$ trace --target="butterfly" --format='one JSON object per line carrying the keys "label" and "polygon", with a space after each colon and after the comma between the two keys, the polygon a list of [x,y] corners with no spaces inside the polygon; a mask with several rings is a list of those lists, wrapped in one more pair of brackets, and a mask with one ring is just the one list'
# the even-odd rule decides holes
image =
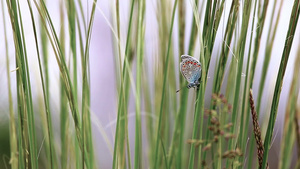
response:
{"label": "butterfly", "polygon": [[[187,88],[189,89],[193,87],[197,87],[200,85],[199,80],[201,77],[201,63],[195,58],[191,56],[187,55],[182,55],[181,58],[182,61],[180,63],[180,71],[184,77],[188,82]],[[177,93],[179,91],[178,89]]]}

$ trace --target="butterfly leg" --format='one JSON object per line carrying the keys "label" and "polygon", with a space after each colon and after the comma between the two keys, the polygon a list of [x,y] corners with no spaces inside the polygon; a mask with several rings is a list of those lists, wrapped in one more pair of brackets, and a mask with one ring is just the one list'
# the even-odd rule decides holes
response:
{"label": "butterfly leg", "polygon": [[193,88],[197,87],[198,84],[196,83],[189,83],[187,86],[188,89],[192,88],[193,86]]}
{"label": "butterfly leg", "polygon": [[199,90],[200,84],[198,81],[194,83],[193,87],[197,89],[198,90]]}

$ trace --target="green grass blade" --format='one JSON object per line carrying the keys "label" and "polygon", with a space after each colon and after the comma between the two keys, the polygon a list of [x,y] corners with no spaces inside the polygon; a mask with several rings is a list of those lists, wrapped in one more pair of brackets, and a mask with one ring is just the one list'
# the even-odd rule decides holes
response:
{"label": "green grass blade", "polygon": [[10,70],[9,66],[10,64],[8,50],[8,45],[7,34],[5,17],[4,8],[4,3],[5,2],[1,1],[2,11],[3,22],[4,36],[5,41],[4,39],[6,58],[6,67],[7,77],[8,93],[9,107],[10,127],[9,126],[10,134],[10,145],[11,153],[10,158],[11,168],[13,169],[17,169],[18,167],[19,161],[18,163],[18,158],[17,154],[18,150],[17,133],[15,117],[14,112],[12,94],[11,83]]}
{"label": "green grass blade", "polygon": [[[74,147],[75,146],[69,145],[70,143],[70,136],[68,130],[70,126],[69,125],[70,122],[68,113],[68,109],[67,105],[68,103],[66,94],[66,90],[64,87],[63,80],[61,76],[60,79],[60,85],[59,83],[60,89],[60,118],[61,148],[61,153],[62,151],[61,158],[61,168],[68,168],[68,160],[67,162],[68,157],[72,157],[70,155],[70,149]],[[60,20],[61,24],[60,31],[59,40],[62,47],[62,52],[65,53],[65,25],[64,20],[65,22],[64,13],[64,4],[62,1],[60,4]],[[42,22],[41,25],[42,29],[43,27],[45,39],[44,41],[46,41],[47,35],[45,28],[44,29]],[[76,164],[81,163],[81,159],[75,158]],[[79,149],[77,145],[75,149],[78,149]],[[78,166],[80,165],[75,165]]]}
{"label": "green grass blade", "polygon": [[[252,17],[252,21],[251,32],[249,49],[248,54],[247,64],[246,69],[246,73],[245,75],[246,77],[244,85],[243,99],[242,106],[242,115],[241,119],[243,120],[241,123],[240,129],[242,129],[240,136],[238,145],[240,145],[243,152],[246,152],[246,143],[248,136],[248,127],[249,123],[250,113],[247,113],[249,101],[248,103],[249,93],[249,80],[248,76],[249,74],[250,60],[251,56],[252,44],[254,25],[255,25],[254,23],[257,6],[257,0],[255,2],[254,9]],[[241,162],[243,165],[244,159]],[[247,112],[246,115],[245,117],[244,113]],[[249,159],[252,159],[252,157],[249,157]]]}
{"label": "green grass blade", "polygon": [[143,57],[143,52],[144,44],[142,40],[143,40],[144,32],[144,24],[145,6],[146,4],[144,0],[140,0],[139,2],[138,0],[138,18],[137,47],[137,53],[136,74],[136,92],[135,105],[136,113],[135,134],[135,148],[134,165],[134,169],[138,169],[142,167],[142,138],[141,127],[142,129],[141,120],[141,103],[140,99],[141,95],[141,76]]}
{"label": "green grass blade", "polygon": [[[10,16],[12,26],[15,45],[17,67],[19,67],[17,74],[18,99],[18,104],[21,105],[19,109],[20,118],[21,126],[23,123],[24,131],[23,135],[25,142],[25,149],[29,148],[29,152],[31,162],[30,165],[33,169],[38,167],[37,157],[36,142],[34,116],[32,101],[31,89],[28,64],[27,57],[24,35],[22,20],[22,17],[20,13],[19,4],[15,1],[9,1],[7,0],[7,4]],[[26,154],[25,159],[29,162],[29,158]],[[22,166],[24,162],[20,160]],[[27,162],[26,166],[29,166]]]}
{"label": "green grass blade", "polygon": [[263,168],[265,168],[267,164],[268,155],[271,144],[272,134],[273,136],[273,131],[277,114],[278,107],[281,90],[285,72],[287,64],[289,57],[289,55],[293,41],[296,28],[298,21],[300,10],[300,0],[295,0],[291,14],[290,20],[289,27],[286,38],[283,52],[280,65],[279,71],[277,77],[274,94],[271,109],[269,121],[266,135],[264,143],[264,147],[265,151],[264,153]]}
{"label": "green grass blade", "polygon": [[89,52],[91,36],[92,29],[94,21],[95,12],[97,1],[98,0],[95,0],[93,4],[89,22],[84,53],[84,58],[82,64],[83,72],[82,79],[83,83],[82,88],[82,127],[83,137],[84,147],[84,151],[83,151],[86,158],[84,156],[83,158],[86,162],[88,168],[93,169],[95,168],[94,159],[94,149],[93,147],[91,121],[90,116],[91,118],[90,111],[90,90],[89,86],[90,82],[89,77]]}
{"label": "green grass blade", "polygon": [[[199,91],[197,92],[196,99],[195,110],[193,123],[192,140],[197,139],[197,133],[199,132],[199,140],[203,139],[202,138],[203,127],[204,109],[204,100],[206,85],[207,76],[206,71],[207,71],[206,66],[206,62],[204,53],[204,49],[200,25],[200,20],[198,10],[198,6],[197,8],[196,4],[191,1],[191,5],[193,10],[193,14],[195,18],[197,29],[199,35],[200,49],[200,61],[202,66],[201,71],[201,76],[203,80],[202,80]],[[195,144],[193,143],[191,144],[188,167],[190,169],[194,168],[195,150]],[[198,159],[198,160],[202,161],[202,157],[200,152]],[[199,148],[201,151],[202,146],[200,144]],[[200,124],[199,130],[199,131],[198,131],[198,127]]]}
{"label": "green grass blade", "polygon": [[172,38],[173,27],[174,23],[175,13],[177,5],[178,0],[175,0],[172,13],[171,25],[169,33],[169,38],[167,51],[165,63],[164,76],[162,93],[161,100],[160,108],[158,125],[157,129],[157,133],[155,149],[155,157],[154,168],[158,168],[159,144],[160,133],[162,120],[163,108],[165,99],[166,83],[168,73],[168,69],[170,53],[170,49]]}
{"label": "green grass blade", "polygon": [[49,89],[50,88],[46,89],[47,87],[45,82],[43,73],[41,57],[39,51],[39,47],[37,38],[37,34],[35,22],[31,5],[30,1],[27,1],[31,16],[32,24],[33,27],[35,40],[37,53],[38,59],[40,76],[41,78],[43,91],[45,108],[46,110],[47,126],[48,134],[49,146],[50,168],[57,168],[56,152],[53,144],[54,142],[53,130],[51,117],[51,113],[49,103]]}
{"label": "green grass blade", "polygon": [[294,119],[296,112],[297,103],[297,99],[299,91],[299,82],[300,72],[299,74],[300,68],[299,70],[300,64],[300,48],[298,48],[298,51],[294,65],[294,70],[293,77],[290,89],[288,101],[288,104],[286,108],[285,119],[284,124],[283,135],[281,143],[280,159],[279,164],[279,168],[281,168],[286,169],[291,168],[291,160],[289,159],[292,159],[293,152],[292,152],[295,140],[295,133],[299,131],[295,131],[294,123]]}
{"label": "green grass blade", "polygon": [[[124,134],[124,131],[119,131],[121,127],[122,126],[122,128],[126,133],[129,132],[125,130],[125,126],[127,128],[127,127],[126,123],[121,123],[125,125],[126,126],[120,125],[121,117],[125,119],[121,121],[124,122],[128,121],[124,118],[127,118],[127,113],[121,113],[123,112],[127,112],[127,103],[125,103],[126,98],[128,98],[128,92],[123,92],[129,90],[129,84],[128,75],[129,67],[128,63],[129,51],[130,39],[131,31],[134,2],[136,1],[132,0],[131,3],[130,15],[129,20],[127,36],[126,43],[125,51],[125,55],[121,79],[121,86],[118,103],[119,103],[118,108],[117,124],[116,128],[115,137],[114,149],[113,160],[113,167],[111,168],[115,169],[117,166],[117,156],[119,144],[119,140],[124,140],[121,134]],[[128,133],[127,135],[127,149],[129,153],[129,148]],[[121,146],[120,150],[124,149],[124,146],[121,142],[120,145],[123,145],[123,149]],[[125,155],[121,150],[120,155]],[[130,165],[130,156],[127,157],[129,158],[128,162]],[[121,161],[121,166],[123,165]],[[120,139],[119,137],[120,134]]]}
{"label": "green grass blade", "polygon": [[[238,132],[238,126],[238,121],[237,121],[239,114],[239,104],[238,104],[240,96],[240,89],[241,85],[242,71],[244,58],[244,54],[246,42],[245,40],[247,36],[249,21],[251,9],[251,5],[252,1],[246,1],[244,2],[242,24],[242,28],[241,32],[240,37],[237,48],[237,52],[236,56],[238,61],[238,69],[236,77],[236,85],[235,83],[236,88],[233,105],[232,119],[233,125],[231,132],[233,133],[237,133],[242,134],[242,132]],[[229,150],[233,149],[236,140],[234,139],[230,139],[229,148]]]}

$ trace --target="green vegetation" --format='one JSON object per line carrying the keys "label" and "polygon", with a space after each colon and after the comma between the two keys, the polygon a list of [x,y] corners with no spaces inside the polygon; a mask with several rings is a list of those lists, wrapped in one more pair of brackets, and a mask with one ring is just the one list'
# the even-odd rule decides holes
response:
{"label": "green vegetation", "polygon": [[[289,23],[284,33],[277,29],[281,18],[284,1],[254,0],[233,1],[217,0],[208,1],[188,0],[157,1],[153,3],[145,0],[128,0],[127,14],[123,11],[122,0],[115,0],[110,10],[112,17],[108,24],[112,32],[114,43],[106,45],[113,50],[115,71],[110,74],[116,81],[116,85],[111,87],[116,91],[116,119],[113,142],[108,141],[106,133],[101,132],[107,144],[96,146],[103,148],[113,145],[111,161],[107,162],[113,169],[140,168],[168,169],[195,168],[262,168],[278,166],[284,169],[300,166],[299,102],[300,37],[294,37],[299,28],[300,0],[294,0],[292,8],[288,9]],[[96,155],[103,153],[94,149],[94,130],[92,133],[92,111],[102,112],[91,107],[91,82],[90,57],[103,57],[90,55],[92,34],[96,16],[102,3],[95,0],[84,9],[83,1],[68,0],[59,2],[59,18],[52,16],[49,5],[50,1],[42,0],[29,0],[22,2],[15,0],[1,0],[2,30],[0,38],[4,63],[7,88],[1,91],[7,91],[7,105],[1,105],[0,113],[7,112],[8,120],[0,129],[0,140],[2,160],[0,164],[0,168],[36,168],[86,168],[91,169],[104,168]],[[288,63],[293,63],[292,80],[288,86],[289,92],[286,104],[283,132],[281,138],[278,162],[273,162],[270,152],[274,138],[275,125]],[[198,89],[186,89],[187,83],[178,69],[181,54],[188,54],[198,59],[202,64],[201,83]],[[60,74],[55,88],[60,91],[58,97],[51,93],[51,66],[49,60],[53,58]],[[129,131],[129,102],[134,102],[135,131]],[[267,90],[267,75],[271,70],[276,80],[275,87]],[[149,17],[156,18],[157,27],[148,27]],[[296,144],[298,149],[297,162],[292,161],[293,149]],[[36,57],[29,56],[28,45],[34,46]],[[38,65],[37,73],[30,68],[34,59]],[[29,37],[24,30],[25,26],[33,31],[33,37]],[[55,110],[59,111],[59,122],[53,120]],[[282,50],[275,49],[275,41],[280,41]],[[281,56],[279,61],[273,57],[275,51]],[[155,16],[149,16],[146,10],[153,10]],[[279,66],[278,70],[269,65],[276,62]],[[24,11],[29,11],[30,18],[24,18]],[[34,44],[26,43],[28,38],[34,39]],[[40,88],[39,93],[34,92],[33,86]],[[270,100],[262,99],[266,95],[271,95]],[[155,37],[154,42],[147,39],[148,36]],[[154,49],[149,52],[148,47],[154,44]],[[279,35],[284,35],[285,39],[275,38]],[[130,138],[128,133],[134,133],[134,137]],[[262,59],[262,66],[256,63]],[[252,91],[257,83],[258,89]],[[58,105],[54,106],[53,97]],[[258,119],[263,114],[264,120]],[[181,87],[180,93],[175,92]],[[14,48],[13,54],[9,49]],[[24,23],[25,19],[31,23]],[[273,104],[267,106],[268,101]]]}

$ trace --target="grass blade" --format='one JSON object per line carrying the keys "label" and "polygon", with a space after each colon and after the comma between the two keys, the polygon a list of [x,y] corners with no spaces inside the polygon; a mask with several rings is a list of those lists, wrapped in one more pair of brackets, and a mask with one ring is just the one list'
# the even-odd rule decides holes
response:
{"label": "grass blade", "polygon": [[296,28],[298,21],[300,10],[300,0],[295,0],[294,3],[291,15],[288,32],[286,37],[284,50],[282,56],[279,71],[277,77],[274,94],[271,109],[269,121],[266,135],[264,143],[264,148],[265,150],[263,163],[262,167],[265,168],[267,164],[268,155],[271,144],[272,134],[273,136],[273,131],[277,114],[279,100],[282,87],[283,80],[287,64],[289,57],[289,55],[293,41]]}
{"label": "grass blade", "polygon": [[158,168],[158,157],[160,134],[161,124],[163,111],[163,107],[165,99],[166,83],[168,72],[169,59],[170,55],[169,56],[170,51],[171,41],[172,37],[173,27],[174,22],[175,14],[176,9],[178,0],[175,0],[172,13],[171,25],[169,33],[169,38],[167,51],[165,63],[164,76],[162,93],[161,100],[160,108],[158,125],[157,129],[157,133],[155,149],[155,157],[154,168]]}

